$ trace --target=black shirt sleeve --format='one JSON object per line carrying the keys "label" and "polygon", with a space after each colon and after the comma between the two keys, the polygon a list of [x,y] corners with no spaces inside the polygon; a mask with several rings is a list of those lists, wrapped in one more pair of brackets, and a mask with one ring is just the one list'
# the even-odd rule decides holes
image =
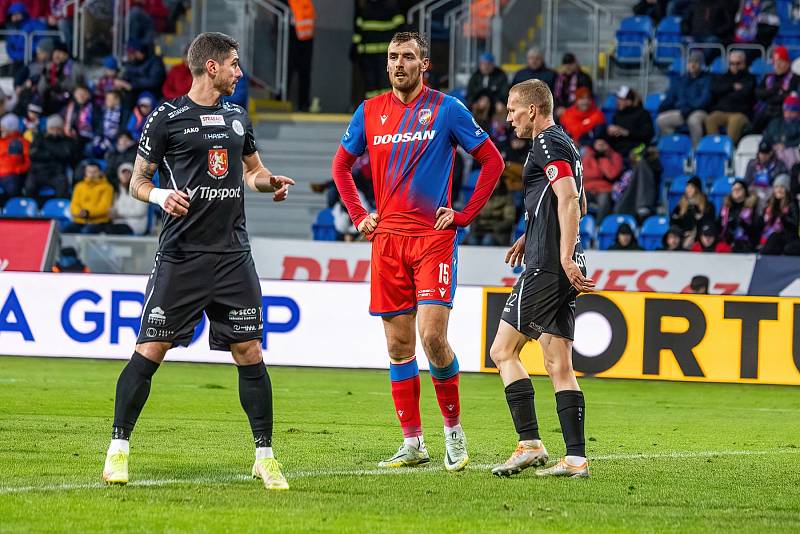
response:
{"label": "black shirt sleeve", "polygon": [[139,141],[138,154],[151,163],[160,163],[164,156],[168,148],[169,136],[166,112],[161,105],[147,118]]}
{"label": "black shirt sleeve", "polygon": [[242,152],[243,156],[248,156],[256,152],[257,148],[255,142],[254,129],[251,121],[249,117],[246,112],[244,112],[245,122],[245,136],[243,150]]}

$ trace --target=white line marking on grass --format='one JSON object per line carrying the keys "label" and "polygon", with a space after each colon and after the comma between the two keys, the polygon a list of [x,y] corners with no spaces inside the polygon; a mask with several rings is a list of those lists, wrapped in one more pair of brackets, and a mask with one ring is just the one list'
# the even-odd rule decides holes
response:
{"label": "white line marking on grass", "polygon": [[[672,458],[684,459],[735,456],[759,456],[777,454],[800,454],[800,448],[789,449],[761,450],[682,451],[660,453],[637,453],[590,456],[591,461],[621,461]],[[345,469],[287,472],[288,481],[303,478],[319,478],[343,476],[394,476],[420,474],[442,473],[443,471],[435,466],[402,469]],[[225,484],[253,480],[249,475],[221,475],[212,477],[201,477],[178,479],[151,479],[135,480],[129,483],[129,487],[157,487],[194,484]],[[85,490],[108,488],[104,483],[89,483],[56,484],[37,486],[0,486],[0,495],[23,493]],[[488,470],[497,464],[469,464],[467,470]]]}

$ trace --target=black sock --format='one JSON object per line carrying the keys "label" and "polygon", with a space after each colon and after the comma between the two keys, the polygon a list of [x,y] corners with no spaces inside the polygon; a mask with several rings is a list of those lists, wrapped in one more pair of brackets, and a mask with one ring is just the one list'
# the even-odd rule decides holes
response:
{"label": "black sock", "polygon": [[520,440],[533,440],[540,439],[534,404],[534,392],[531,380],[528,377],[514,382],[508,385],[505,389],[505,394],[514,424]]}
{"label": "black sock", "polygon": [[130,360],[119,376],[116,389],[114,425],[112,432],[112,439],[130,439],[130,435],[145,404],[149,395],[152,377],[159,368],[158,364],[144,357],[139,352],[134,352]]}
{"label": "black sock", "polygon": [[555,392],[557,410],[563,437],[566,447],[566,455],[585,457],[584,418],[585,420],[585,403],[582,391],[567,390]]}
{"label": "black sock", "polygon": [[256,447],[271,447],[273,424],[272,393],[270,379],[263,361],[256,364],[238,367],[239,377],[239,394],[241,404],[249,419]]}

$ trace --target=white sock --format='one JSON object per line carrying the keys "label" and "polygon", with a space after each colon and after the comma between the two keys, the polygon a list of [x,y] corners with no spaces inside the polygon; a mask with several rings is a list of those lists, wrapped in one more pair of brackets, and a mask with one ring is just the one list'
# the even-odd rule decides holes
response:
{"label": "white sock", "polygon": [[565,456],[565,461],[569,464],[573,466],[579,466],[583,465],[584,462],[586,462],[586,458],[581,456]]}
{"label": "white sock", "polygon": [[537,448],[542,447],[542,443],[541,440],[536,439],[534,440],[522,440],[518,443],[526,447],[533,448]]}
{"label": "white sock", "polygon": [[264,458],[274,458],[272,447],[257,447],[255,450],[255,454],[256,460]]}
{"label": "white sock", "polygon": [[122,439],[112,439],[108,449],[109,454],[115,453],[121,451],[129,455],[129,441]]}
{"label": "white sock", "polygon": [[446,436],[450,435],[452,432],[463,433],[463,429],[460,423],[459,424],[453,427],[449,427],[445,426],[444,428],[444,432]]}
{"label": "white sock", "polygon": [[425,447],[424,439],[422,435],[416,437],[408,437],[404,438],[404,444],[410,445],[418,449],[421,449]]}

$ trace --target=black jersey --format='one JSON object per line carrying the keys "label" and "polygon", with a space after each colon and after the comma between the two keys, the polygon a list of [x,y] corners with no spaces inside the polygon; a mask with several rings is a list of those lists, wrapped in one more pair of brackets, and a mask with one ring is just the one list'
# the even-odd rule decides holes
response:
{"label": "black jersey", "polygon": [[139,143],[138,154],[150,162],[158,164],[159,187],[184,191],[191,197],[187,216],[176,218],[164,213],[158,249],[163,252],[230,252],[250,250],[245,224],[242,157],[256,152],[253,128],[246,111],[236,104],[224,103],[213,106],[202,106],[195,103],[186,95],[163,103],[147,118]]}
{"label": "black jersey", "polygon": [[[523,174],[525,193],[525,215],[527,222],[526,226],[525,257],[526,268],[555,273],[563,272],[560,260],[560,243],[561,233],[558,218],[558,199],[551,186],[556,181],[563,178],[574,179],[580,197],[583,193],[583,175],[580,154],[569,136],[558,126],[550,126],[535,137],[524,167]],[[583,265],[583,250],[577,235],[573,258],[579,265]]]}

